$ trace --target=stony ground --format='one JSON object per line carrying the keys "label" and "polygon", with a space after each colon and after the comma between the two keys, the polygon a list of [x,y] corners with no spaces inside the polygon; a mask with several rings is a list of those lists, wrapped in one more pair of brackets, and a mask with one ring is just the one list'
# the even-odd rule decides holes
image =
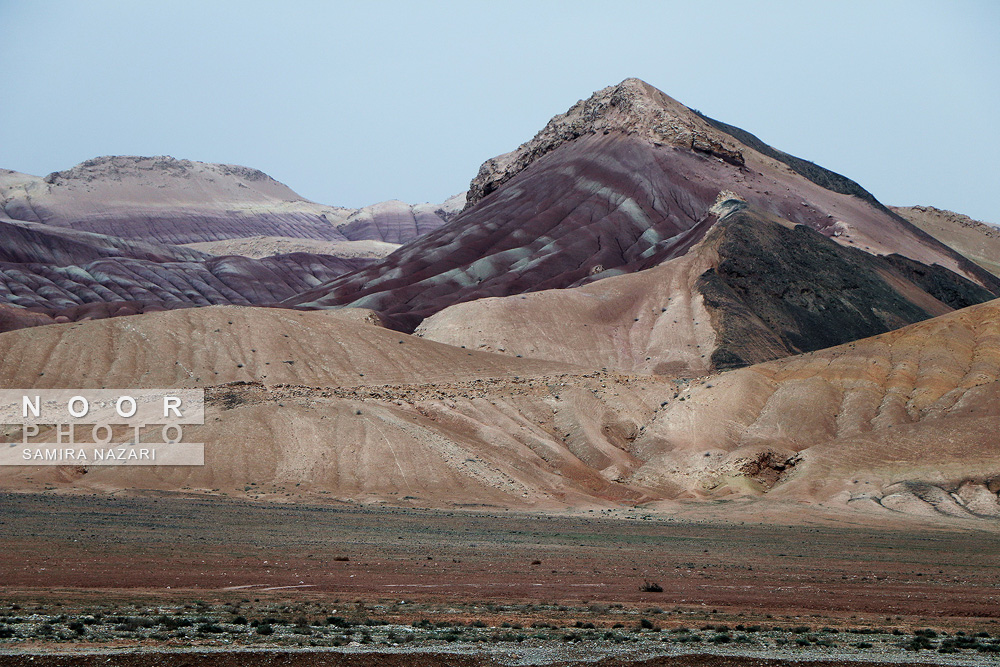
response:
{"label": "stony ground", "polygon": [[[418,652],[398,664],[491,664],[490,660],[533,665],[605,656],[614,664],[670,654],[719,654],[712,661],[669,664],[765,664],[758,658],[923,661],[930,659],[979,664],[1000,650],[999,562],[1000,535],[907,523],[880,529],[800,516],[796,526],[755,521],[730,507],[730,516],[684,518],[635,509],[538,515],[477,509],[434,511],[351,505],[286,505],[168,496],[142,498],[0,494],[0,541],[5,546],[0,568],[0,664],[21,664],[26,655],[46,660],[32,664],[89,664],[91,650],[118,664],[228,664],[232,650],[256,650],[245,664],[397,664],[394,657],[368,663],[371,652]],[[472,653],[475,658],[431,657],[426,651]],[[143,655],[166,649],[183,652],[151,661]],[[192,649],[225,653],[191,654]]]}

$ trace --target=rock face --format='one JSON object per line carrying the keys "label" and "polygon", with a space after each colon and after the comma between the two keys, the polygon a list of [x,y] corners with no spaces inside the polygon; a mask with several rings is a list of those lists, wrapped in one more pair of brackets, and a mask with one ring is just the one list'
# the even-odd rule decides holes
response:
{"label": "rock face", "polygon": [[[468,192],[439,207],[388,202],[354,212],[306,202],[258,171],[160,158],[104,158],[43,179],[0,173],[0,385],[19,387],[202,387],[208,396],[207,420],[185,434],[208,444],[204,467],[2,467],[0,484],[6,490],[74,489],[244,492],[248,484],[291,485],[317,499],[340,498],[446,506],[475,503],[534,508],[755,496],[797,504],[809,502],[954,519],[1000,516],[1000,461],[995,430],[1000,411],[1000,302],[1000,281],[894,213],[850,180],[767,146],[748,133],[701,116],[639,81],[628,80],[579,103],[514,152],[486,162]],[[337,257],[316,252],[272,252],[343,244],[353,235],[400,242],[421,233],[384,258]]]}
{"label": "rock face", "polygon": [[205,254],[192,249],[155,243],[127,239],[35,223],[25,223],[0,219],[0,237],[4,241],[0,247],[0,261],[11,263],[30,263],[64,265],[111,257],[125,257],[153,261],[196,261],[207,258]]}
{"label": "rock face", "polygon": [[402,217],[411,207],[401,204],[386,211],[369,211],[368,224],[351,226],[346,223],[355,210],[312,203],[259,170],[233,165],[203,163],[166,157],[108,156],[91,159],[70,169],[39,178],[5,170],[0,171],[0,204],[4,215],[12,219],[64,227],[124,238],[171,244],[182,244],[261,236],[290,237],[322,241],[373,240],[403,243],[442,224],[455,205],[420,205],[420,224],[406,224]]}
{"label": "rock face", "polygon": [[712,208],[719,218],[703,240],[683,256],[649,269],[606,279],[580,287],[474,301],[451,306],[425,320],[416,331],[419,336],[467,348],[627,371],[693,376],[815,350],[874,335],[1000,296],[1000,284],[991,291],[940,267],[929,267],[898,256],[881,257],[838,244],[805,225],[794,225],[729,198]]}
{"label": "rock face", "polygon": [[937,264],[985,287],[995,285],[992,276],[876,202],[872,196],[850,180],[767,147],[747,133],[708,120],[647,85],[632,78],[579,103],[514,152],[487,161],[471,185],[466,210],[439,229],[411,243],[379,263],[288,300],[288,305],[316,308],[348,306],[369,307],[383,314],[391,326],[410,332],[432,314],[456,303],[578,285],[649,268],[684,254],[704,236],[717,219],[710,211],[721,191],[729,192],[760,212],[809,227],[840,244],[878,254],[898,254],[928,266]]}
{"label": "rock face", "polygon": [[323,240],[347,240],[335,227],[352,212],[347,209],[321,206],[303,199],[287,187],[257,170],[233,165],[208,164],[165,157],[108,156],[89,160],[71,169],[39,178],[8,172],[0,176],[0,191],[4,214],[14,219],[65,227],[125,238],[176,244],[244,237],[263,234]]}
{"label": "rock face", "polygon": [[0,332],[9,331],[55,323],[54,318],[43,313],[33,312],[23,308],[0,304]]}
{"label": "rock face", "polygon": [[928,266],[897,255],[881,257],[835,243],[805,225],[782,224],[782,219],[770,219],[750,209],[739,205],[726,214],[705,239],[718,255],[718,263],[699,277],[698,286],[717,332],[717,346],[711,357],[715,369],[735,368],[782,356],[818,350],[878,334],[1000,296],[1000,282],[991,285],[991,290],[938,266]]}
{"label": "rock face", "polygon": [[966,257],[995,275],[1000,276],[1000,228],[973,219],[965,215],[929,206],[913,206],[911,207],[891,207],[893,211],[909,221],[919,228],[956,250]]}
{"label": "rock face", "polygon": [[743,157],[736,143],[714,133],[698,115],[641,80],[632,78],[597,92],[586,100],[581,100],[566,112],[553,118],[535,137],[512,152],[487,160],[471,183],[466,208],[471,207],[541,157],[565,144],[582,136],[618,132],[638,137],[655,144],[665,144],[717,156],[735,165],[744,165]]}

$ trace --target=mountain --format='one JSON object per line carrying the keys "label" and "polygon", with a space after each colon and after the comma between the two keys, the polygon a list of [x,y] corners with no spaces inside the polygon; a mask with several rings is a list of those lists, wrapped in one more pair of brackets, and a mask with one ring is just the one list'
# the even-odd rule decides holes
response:
{"label": "mountain", "polygon": [[[6,173],[0,237],[0,385],[11,387],[203,387],[207,394],[206,424],[185,429],[186,440],[206,442],[205,467],[0,467],[0,487],[9,490],[205,492],[247,498],[371,501],[405,505],[540,508],[634,504],[677,508],[696,500],[829,505],[877,522],[893,511],[952,521],[1000,517],[1000,460],[995,448],[1000,401],[1000,279],[884,206],[851,180],[765,145],[752,135],[699,114],[631,78],[571,107],[519,149],[485,162],[466,193],[438,207],[387,202],[356,211],[320,211],[275,182],[240,169],[164,159],[110,158],[42,180]],[[366,257],[324,254],[348,243],[366,243]],[[382,258],[370,244],[400,245]],[[16,440],[16,425],[0,431]]]}
{"label": "mountain", "polygon": [[184,244],[188,247],[216,255],[238,255],[257,258],[294,252],[305,252],[330,255],[346,259],[380,259],[386,257],[405,243],[438,228],[461,211],[467,194],[463,192],[448,199],[441,204],[407,204],[397,200],[387,201],[364,207],[353,212],[338,225],[338,231],[351,241],[325,241],[277,236],[262,236]]}
{"label": "mountain", "polygon": [[928,269],[935,265],[989,290],[997,289],[996,278],[878,203],[872,196],[850,180],[769,147],[747,133],[703,117],[641,81],[632,78],[598,92],[555,118],[535,137],[512,152],[487,161],[471,183],[465,210],[440,228],[418,239],[381,261],[287,300],[285,305],[313,308],[352,306],[376,309],[393,328],[411,332],[426,318],[457,303],[581,285],[653,267],[683,255],[702,240],[718,219],[710,210],[722,193],[729,193],[762,214],[810,228],[842,245],[881,255],[896,254]]}
{"label": "mountain", "polygon": [[318,205],[303,199],[286,186],[257,170],[239,166],[200,163],[168,157],[106,156],[86,161],[68,170],[53,173],[41,178],[8,171],[0,174],[0,194],[3,198],[3,211],[9,218],[99,233],[123,238],[179,244],[267,234],[323,240],[348,240],[335,227],[350,214],[350,210]]}
{"label": "mountain", "polygon": [[1000,276],[1000,228],[973,219],[965,215],[929,206],[913,206],[909,207],[891,207],[893,211],[923,230],[995,275]]}
{"label": "mountain", "polygon": [[523,295],[478,300],[450,306],[424,321],[415,332],[422,337],[473,349],[636,372],[694,376],[828,347],[881,333],[1000,296],[1000,285],[989,289],[936,265],[928,267],[900,255],[880,256],[840,244],[805,225],[798,225],[754,209],[741,200],[727,197],[710,209],[715,225],[686,254],[650,269],[612,277],[575,288],[546,290]]}
{"label": "mountain", "polygon": [[359,211],[313,203],[259,170],[236,165],[203,163],[169,157],[107,156],[90,159],[74,167],[42,178],[0,169],[0,201],[3,214],[10,219],[64,227],[128,239],[136,239],[175,245],[259,236],[274,236],[330,241],[373,240],[403,243],[442,224],[454,205],[418,205],[419,223],[412,215],[406,220],[408,205],[393,201],[389,206],[369,207],[368,224],[352,224],[348,219]]}
{"label": "mountain", "polygon": [[344,222],[339,230],[350,239],[375,239],[390,243],[403,244],[440,227],[460,212],[465,203],[465,192],[450,198],[440,205],[426,204],[411,205],[397,200],[388,201],[364,207],[352,213]]}

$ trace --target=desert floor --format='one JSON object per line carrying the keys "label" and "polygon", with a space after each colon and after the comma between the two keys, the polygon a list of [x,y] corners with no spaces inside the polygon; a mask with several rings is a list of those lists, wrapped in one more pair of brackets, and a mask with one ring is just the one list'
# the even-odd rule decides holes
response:
{"label": "desert floor", "polygon": [[[217,498],[175,496],[137,497],[1,494],[0,503],[0,622],[36,618],[39,622],[98,615],[117,619],[189,613],[203,622],[227,622],[237,615],[289,625],[271,637],[226,638],[226,645],[269,643],[299,648],[331,639],[357,643],[358,634],[334,637],[309,628],[334,615],[374,629],[401,626],[464,627],[469,634],[445,639],[514,640],[497,632],[547,632],[566,643],[630,632],[649,621],[642,642],[662,641],[683,627],[701,631],[707,643],[724,627],[727,635],[760,626],[746,646],[784,646],[800,635],[812,635],[810,647],[826,646],[818,633],[837,646],[853,646],[867,629],[877,629],[888,647],[894,635],[908,641],[914,629],[933,628],[947,636],[1000,633],[1000,534],[987,524],[873,520],[861,514],[837,514],[793,506],[764,515],[754,502],[703,504],[691,509],[582,509],[571,512],[530,514],[487,508],[424,510],[346,504],[316,505],[240,502]],[[258,651],[237,660],[230,653],[165,653],[150,662],[148,653],[106,654],[120,647],[218,646],[221,635],[178,641],[178,635],[116,634],[108,623],[78,638],[50,632],[27,640],[0,640],[0,664],[78,664],[493,664],[489,655],[405,654],[410,656]],[[762,659],[729,654],[700,659],[689,655],[679,662],[649,664],[769,664]],[[608,651],[608,665],[635,661]],[[53,652],[98,649],[101,657]],[[662,592],[640,591],[646,581],[660,585]],[[946,658],[923,650],[911,659]],[[900,652],[880,658],[902,662]]]}

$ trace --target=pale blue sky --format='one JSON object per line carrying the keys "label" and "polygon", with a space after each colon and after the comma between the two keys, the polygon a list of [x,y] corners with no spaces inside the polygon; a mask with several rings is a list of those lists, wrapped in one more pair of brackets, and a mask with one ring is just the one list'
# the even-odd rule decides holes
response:
{"label": "pale blue sky", "polygon": [[229,2],[129,2],[0,0],[0,58],[3,92],[0,108],[0,167],[42,175],[102,154],[166,154],[196,160],[243,164],[262,169],[311,200],[354,207],[382,200],[437,201],[466,188],[481,162],[530,138],[549,118],[595,90],[631,76],[640,77],[689,106],[754,133],[776,147],[850,176],[887,204],[932,204],[1000,223],[993,204],[1000,181],[1000,1],[899,2],[552,2]]}

